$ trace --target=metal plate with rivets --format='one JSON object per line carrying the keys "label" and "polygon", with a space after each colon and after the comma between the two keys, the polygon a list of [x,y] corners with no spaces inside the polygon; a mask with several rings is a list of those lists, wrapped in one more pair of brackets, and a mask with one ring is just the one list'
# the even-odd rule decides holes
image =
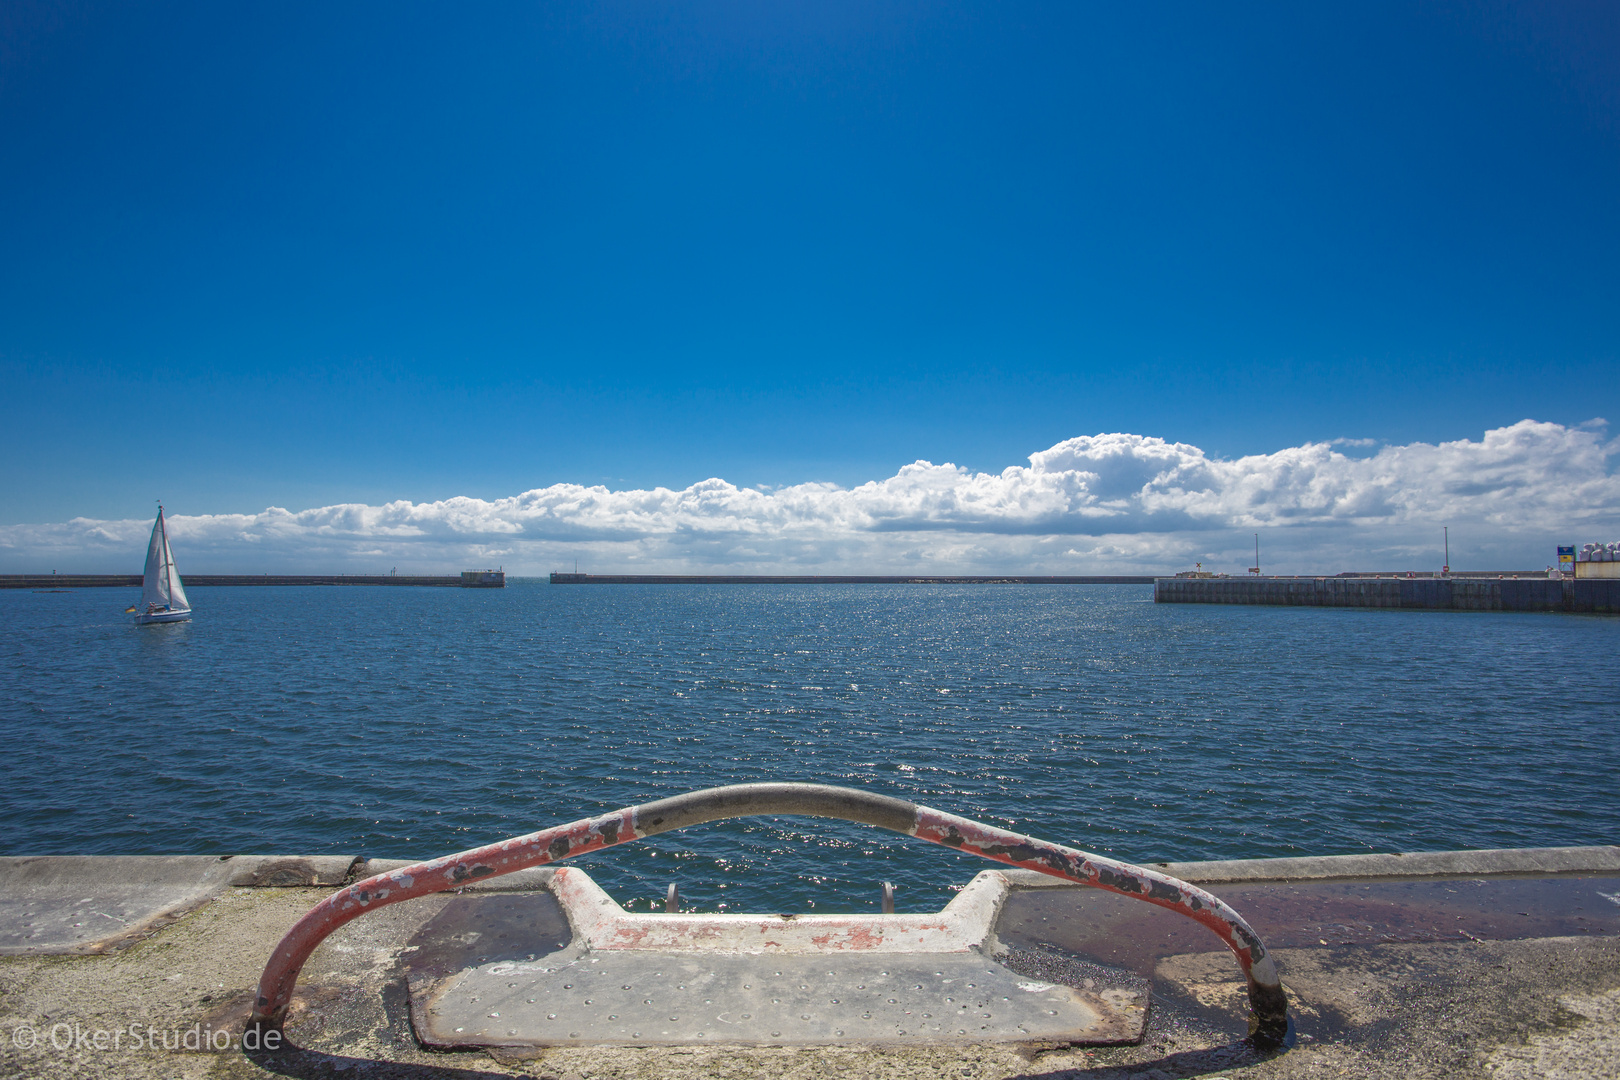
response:
{"label": "metal plate with rivets", "polygon": [[686,1045],[739,1044],[769,1045],[999,1043],[1114,1043],[1139,1041],[1146,1019],[1146,1002],[1134,989],[1073,989],[1020,976],[978,954],[780,956],[603,950],[594,952],[571,947],[544,955],[489,960],[436,979],[411,980],[412,1017],[421,1040],[432,1046]]}

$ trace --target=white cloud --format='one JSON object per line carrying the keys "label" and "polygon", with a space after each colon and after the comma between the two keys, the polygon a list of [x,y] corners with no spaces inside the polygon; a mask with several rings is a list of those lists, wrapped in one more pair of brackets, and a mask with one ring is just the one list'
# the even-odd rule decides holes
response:
{"label": "white cloud", "polygon": [[[487,563],[530,574],[573,565],[596,571],[869,572],[1119,572],[1178,569],[1198,559],[1226,570],[1248,565],[1257,531],[1269,571],[1426,568],[1438,563],[1439,526],[1451,526],[1454,563],[1475,568],[1538,568],[1552,561],[1554,544],[1620,536],[1620,479],[1611,468],[1620,451],[1601,421],[1576,427],[1526,420],[1473,440],[1385,447],[1353,458],[1321,442],[1230,460],[1211,458],[1196,446],[1120,432],[1068,439],[996,474],[919,461],[851,490],[820,482],[752,490],[712,478],[683,489],[622,490],[559,484],[492,501],[460,497],[431,503],[345,504],[295,512],[273,507],[257,514],[175,515],[169,519],[177,560],[189,572],[453,570]],[[77,519],[60,524],[0,526],[0,565],[10,572],[46,569],[129,571],[139,567],[150,522]]]}

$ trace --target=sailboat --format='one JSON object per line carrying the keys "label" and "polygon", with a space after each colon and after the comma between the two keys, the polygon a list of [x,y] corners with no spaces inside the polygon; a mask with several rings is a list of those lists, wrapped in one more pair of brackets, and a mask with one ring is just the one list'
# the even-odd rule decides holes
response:
{"label": "sailboat", "polygon": [[142,596],[139,606],[134,609],[136,624],[166,623],[190,620],[191,609],[175,566],[167,538],[163,510],[160,503],[152,533],[144,571]]}

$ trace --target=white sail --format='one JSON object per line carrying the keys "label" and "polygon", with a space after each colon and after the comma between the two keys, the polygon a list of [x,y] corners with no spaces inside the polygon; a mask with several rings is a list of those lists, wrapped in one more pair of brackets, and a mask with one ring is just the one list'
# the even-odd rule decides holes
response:
{"label": "white sail", "polygon": [[168,584],[171,609],[189,611],[190,607],[174,562],[172,554],[169,548],[165,526],[163,540],[164,555],[168,571]]}
{"label": "white sail", "polygon": [[169,553],[160,509],[152,531],[143,577],[143,591],[139,608],[143,612],[170,607],[170,592],[168,567]]}
{"label": "white sail", "polygon": [[154,610],[189,611],[189,605],[169,547],[163,513],[160,507],[152,532],[143,578],[143,590],[140,606],[141,612],[146,613]]}

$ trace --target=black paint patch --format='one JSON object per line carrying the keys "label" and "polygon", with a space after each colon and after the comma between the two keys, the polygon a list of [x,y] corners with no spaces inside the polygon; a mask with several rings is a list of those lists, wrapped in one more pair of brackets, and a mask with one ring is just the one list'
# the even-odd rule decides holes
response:
{"label": "black paint patch", "polygon": [[558,837],[548,846],[547,850],[552,859],[561,859],[565,857],[571,849],[571,843],[567,837]]}
{"label": "black paint patch", "polygon": [[476,865],[471,870],[470,877],[477,878],[487,876],[495,873],[494,868],[486,865]]}
{"label": "black paint patch", "polygon": [[618,842],[617,838],[621,822],[616,818],[604,820],[596,829],[603,838],[606,845],[612,845]]}
{"label": "black paint patch", "polygon": [[1161,882],[1150,881],[1148,894],[1150,898],[1164,900],[1179,904],[1182,900],[1184,894],[1177,888]]}
{"label": "black paint patch", "polygon": [[1259,938],[1240,924],[1232,924],[1233,931],[1245,944],[1249,948],[1251,962],[1257,962],[1261,960],[1267,955],[1265,947]]}
{"label": "black paint patch", "polygon": [[1137,879],[1131,876],[1116,874],[1108,869],[1099,868],[1098,875],[1098,883],[1104,887],[1113,889],[1120,892],[1140,895],[1143,891],[1141,884]]}

